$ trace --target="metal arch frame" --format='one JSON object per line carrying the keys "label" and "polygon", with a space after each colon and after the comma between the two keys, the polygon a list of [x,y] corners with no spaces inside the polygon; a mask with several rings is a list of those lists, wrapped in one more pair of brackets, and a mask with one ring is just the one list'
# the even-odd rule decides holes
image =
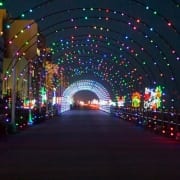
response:
{"label": "metal arch frame", "polygon": [[99,99],[100,103],[100,110],[104,111],[109,113],[110,111],[110,103],[109,103],[111,100],[109,92],[107,91],[103,85],[95,81],[91,80],[80,80],[78,81],[77,81],[72,84],[67,88],[65,90],[63,93],[62,97],[61,106],[61,113],[65,112],[66,111],[70,110],[70,102],[74,94],[78,92],[83,90],[87,90],[92,92],[96,94]]}

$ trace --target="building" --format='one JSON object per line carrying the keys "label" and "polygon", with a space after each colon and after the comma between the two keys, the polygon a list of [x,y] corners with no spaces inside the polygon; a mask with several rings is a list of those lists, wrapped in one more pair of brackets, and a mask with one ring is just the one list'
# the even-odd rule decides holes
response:
{"label": "building", "polygon": [[3,71],[3,67],[4,51],[4,44],[3,29],[3,25],[7,15],[6,16],[6,11],[2,9],[0,9],[0,96],[2,96],[2,91],[3,77],[3,73],[2,75]]}
{"label": "building", "polygon": [[[18,95],[22,98],[26,98],[28,96],[29,92],[28,83],[30,62],[31,62],[36,58],[37,50],[38,27],[37,23],[33,20],[20,20],[8,19],[6,23],[10,24],[10,28],[9,28],[4,31],[5,47],[6,50],[3,62],[3,75],[4,79],[3,84],[3,89],[2,91],[3,95],[7,94],[11,94],[11,92],[14,86],[16,86],[15,90]],[[17,81],[13,83],[13,78],[15,75],[15,81]]]}
{"label": "building", "polygon": [[[9,18],[5,10],[0,10],[0,28],[1,33],[0,42],[0,71],[1,75],[0,86],[1,93],[3,96],[8,95],[12,95],[12,92],[14,92],[22,99],[35,99],[37,104],[40,105],[43,98],[41,94],[43,89],[46,91],[46,100],[47,98],[51,101],[55,90],[58,97],[61,97],[64,90],[68,85],[68,82],[64,75],[63,69],[54,64],[53,63],[51,49],[47,47],[46,42],[46,38],[43,34],[39,34],[38,28],[38,24],[33,20],[24,20]],[[6,28],[3,32],[4,23],[6,23]]]}

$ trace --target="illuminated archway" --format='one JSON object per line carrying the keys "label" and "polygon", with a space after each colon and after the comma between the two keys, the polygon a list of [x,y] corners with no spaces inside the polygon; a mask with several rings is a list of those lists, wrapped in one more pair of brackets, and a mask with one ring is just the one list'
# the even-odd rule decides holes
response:
{"label": "illuminated archway", "polygon": [[100,110],[107,112],[110,112],[110,107],[109,103],[111,100],[110,96],[108,92],[104,87],[104,86],[97,82],[92,80],[80,80],[70,85],[63,93],[62,97],[61,112],[64,112],[70,110],[70,106],[73,95],[78,92],[83,90],[87,90],[92,92],[96,94],[99,99],[100,103]]}

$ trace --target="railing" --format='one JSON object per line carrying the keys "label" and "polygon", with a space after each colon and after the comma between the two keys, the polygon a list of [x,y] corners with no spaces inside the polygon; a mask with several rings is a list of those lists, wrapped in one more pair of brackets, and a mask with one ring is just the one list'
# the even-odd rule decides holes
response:
{"label": "railing", "polygon": [[142,126],[143,128],[151,130],[156,133],[168,137],[174,138],[178,140],[180,139],[180,114],[175,112],[159,111],[154,111],[142,109],[134,108],[118,108],[113,107],[112,109],[111,107],[111,115],[115,116],[123,120],[129,121],[139,126]]}

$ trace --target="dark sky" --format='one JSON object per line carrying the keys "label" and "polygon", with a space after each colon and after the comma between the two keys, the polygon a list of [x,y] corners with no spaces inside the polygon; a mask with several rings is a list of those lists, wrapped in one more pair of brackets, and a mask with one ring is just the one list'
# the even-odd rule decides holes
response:
{"label": "dark sky", "polygon": [[[99,81],[103,84],[114,94],[122,95],[129,94],[133,91],[137,90],[143,92],[145,87],[154,87],[157,85],[161,85],[165,87],[164,91],[167,93],[167,98],[174,98],[179,96],[180,80],[178,77],[180,67],[179,63],[180,41],[179,35],[180,29],[180,25],[179,0],[91,0],[87,1],[81,0],[53,0],[47,4],[36,9],[37,5],[45,1],[29,0],[7,0],[5,5],[12,17],[17,17],[26,11],[25,18],[30,19],[40,19],[55,12],[64,11],[55,15],[46,17],[45,19],[38,22],[39,28],[47,37],[47,44],[54,49],[54,61],[65,68],[67,73],[71,81],[87,78],[93,78]],[[32,7],[33,12],[29,12]],[[55,42],[55,46],[51,45]],[[79,28],[76,31],[75,27]]]}

